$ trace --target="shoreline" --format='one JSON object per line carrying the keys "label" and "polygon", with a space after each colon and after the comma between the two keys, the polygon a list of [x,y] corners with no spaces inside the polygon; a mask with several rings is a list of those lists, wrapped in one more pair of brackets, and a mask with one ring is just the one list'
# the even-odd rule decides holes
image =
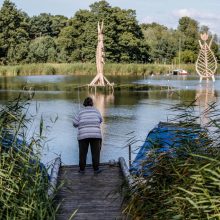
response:
{"label": "shoreline", "polygon": [[[18,76],[39,75],[96,75],[96,63],[38,63],[32,64],[24,64],[12,65],[0,66],[0,76]],[[137,64],[133,63],[127,64],[107,63],[104,67],[104,74],[107,76],[146,76],[154,74],[154,75],[158,75],[166,73],[170,73],[174,69],[179,68],[168,64]],[[195,64],[183,64],[179,66],[184,69],[190,73],[190,75],[196,75]],[[220,66],[219,64],[217,72],[220,73]]]}

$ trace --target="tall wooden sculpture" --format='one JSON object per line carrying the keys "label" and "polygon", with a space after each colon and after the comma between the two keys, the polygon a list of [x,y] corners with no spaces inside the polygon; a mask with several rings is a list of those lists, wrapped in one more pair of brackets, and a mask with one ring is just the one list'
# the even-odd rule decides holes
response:
{"label": "tall wooden sculpture", "polygon": [[104,41],[103,30],[103,20],[100,27],[99,21],[98,24],[98,42],[96,52],[96,58],[97,74],[95,77],[88,86],[90,87],[103,86],[110,86],[112,89],[114,84],[109,82],[105,76],[104,75],[104,55],[105,57],[104,50],[104,44],[103,39]]}
{"label": "tall wooden sculpture", "polygon": [[206,33],[200,35],[202,40],[202,43],[199,39],[200,49],[199,54],[196,63],[196,70],[200,77],[200,83],[204,77],[205,78],[208,80],[211,77],[214,83],[215,79],[214,75],[216,71],[217,67],[217,61],[215,56],[211,49],[211,46],[213,38],[210,40],[209,45],[207,42],[208,38],[208,34]]}

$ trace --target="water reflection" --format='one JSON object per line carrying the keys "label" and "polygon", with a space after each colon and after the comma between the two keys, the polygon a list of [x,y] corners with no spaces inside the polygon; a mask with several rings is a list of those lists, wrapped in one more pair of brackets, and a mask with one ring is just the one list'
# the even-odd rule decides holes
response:
{"label": "water reflection", "polygon": [[[114,104],[114,94],[115,93],[111,92],[107,94],[105,94],[98,92],[99,93],[95,92],[96,93],[89,93],[88,96],[89,96],[93,99],[95,107],[99,110],[103,118],[103,122],[101,126],[101,130],[102,130],[103,137],[108,136],[107,131],[108,133],[108,129],[106,128],[106,124],[105,120],[107,115],[107,110],[110,106]],[[105,142],[105,137],[103,141]]]}
{"label": "water reflection", "polygon": [[205,109],[206,108],[207,108],[210,103],[218,101],[217,100],[217,93],[215,92],[215,88],[214,84],[210,84],[208,83],[204,85],[201,84],[197,89],[196,92],[196,101],[197,105]]}
{"label": "water reflection", "polygon": [[94,104],[99,111],[101,112],[102,116],[105,116],[106,107],[109,106],[109,105],[114,103],[114,93],[105,94],[101,93],[97,93],[98,92],[94,93],[89,93],[89,96],[93,99],[94,103]]}
{"label": "water reflection", "polygon": [[215,87],[214,83],[210,82],[212,83],[207,82],[209,83],[201,84],[199,85],[196,91],[196,104],[199,108],[200,109],[201,121],[203,125],[207,124],[209,121],[208,116],[209,112],[207,110],[210,104],[214,102],[217,102],[217,92],[215,91]]}
{"label": "water reflection", "polygon": [[[103,144],[101,154],[101,162],[106,162],[112,159],[117,159],[122,156],[128,159],[128,149],[124,147],[128,138],[126,135],[132,131],[136,139],[141,141],[132,145],[133,150],[142,145],[149,131],[158,124],[159,121],[165,121],[174,113],[169,111],[169,108],[175,104],[184,101],[193,101],[196,97],[198,106],[207,107],[208,103],[217,100],[220,86],[220,80],[217,78],[215,85],[203,83],[199,84],[199,79],[189,78],[180,78],[168,76],[164,77],[151,77],[143,79],[139,81],[137,77],[130,78],[122,77],[109,77],[109,80],[118,83],[129,83],[138,82],[145,84],[157,85],[157,87],[152,87],[147,91],[121,90],[114,93],[89,93],[85,90],[76,90],[76,85],[79,87],[92,79],[92,76],[30,76],[26,77],[12,77],[10,78],[0,77],[0,105],[4,105],[7,101],[17,97],[20,91],[23,91],[24,86],[35,88],[36,93],[34,97],[31,113],[36,111],[36,102],[39,106],[39,112],[36,118],[36,126],[32,126],[32,130],[39,130],[39,124],[42,114],[45,121],[45,125],[50,125],[51,117],[59,116],[57,122],[52,126],[48,135],[47,149],[43,151],[43,161],[49,161],[59,155],[61,155],[63,164],[78,164],[78,151],[77,130],[73,128],[72,121],[73,116],[81,107],[83,101],[87,96],[91,96],[94,100],[94,104],[100,111],[104,119],[102,126],[103,136]],[[90,155],[88,155],[88,162],[92,161]],[[26,92],[27,95],[32,93],[28,89]]]}

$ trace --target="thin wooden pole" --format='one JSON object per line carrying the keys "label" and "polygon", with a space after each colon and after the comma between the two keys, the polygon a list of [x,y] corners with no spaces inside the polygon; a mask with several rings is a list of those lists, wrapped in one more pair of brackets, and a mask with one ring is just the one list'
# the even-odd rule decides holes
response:
{"label": "thin wooden pole", "polygon": [[129,144],[129,168],[131,168],[131,144]]}

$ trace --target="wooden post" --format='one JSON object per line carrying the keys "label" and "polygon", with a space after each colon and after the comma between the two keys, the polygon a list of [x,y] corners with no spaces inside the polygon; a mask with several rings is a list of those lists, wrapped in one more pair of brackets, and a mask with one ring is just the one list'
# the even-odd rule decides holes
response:
{"label": "wooden post", "polygon": [[123,174],[125,178],[128,183],[128,186],[131,187],[132,187],[132,186],[134,182],[134,180],[131,174],[130,173],[124,158],[122,157],[119,158],[119,163]]}
{"label": "wooden post", "polygon": [[51,171],[50,180],[50,184],[48,189],[48,193],[47,191],[49,197],[52,197],[56,188],[57,184],[58,177],[58,173],[61,165],[61,158],[60,156],[56,158]]}
{"label": "wooden post", "polygon": [[129,144],[128,148],[129,146],[129,168],[131,168],[131,144]]}

